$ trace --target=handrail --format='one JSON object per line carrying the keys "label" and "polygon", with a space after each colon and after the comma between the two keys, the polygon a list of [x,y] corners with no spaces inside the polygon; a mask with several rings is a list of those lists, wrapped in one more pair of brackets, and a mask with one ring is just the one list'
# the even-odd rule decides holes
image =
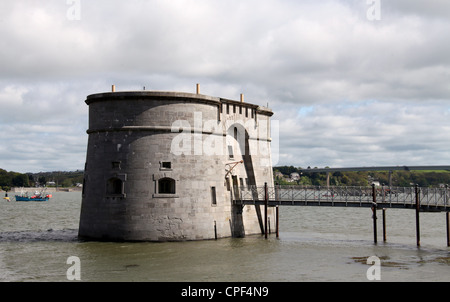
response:
{"label": "handrail", "polygon": [[[303,202],[306,206],[309,202],[324,203],[334,205],[334,203],[359,203],[360,205],[372,202],[372,187],[340,186],[277,186],[273,187],[268,187],[268,193],[269,201],[288,202]],[[377,202],[385,205],[394,206],[413,207],[415,204],[415,187],[383,187],[376,187],[376,196]],[[445,188],[419,188],[421,207],[436,208],[441,207],[450,208],[450,192],[446,186]],[[241,200],[257,202],[256,201],[264,201],[264,186],[248,186],[240,188],[241,196]]]}

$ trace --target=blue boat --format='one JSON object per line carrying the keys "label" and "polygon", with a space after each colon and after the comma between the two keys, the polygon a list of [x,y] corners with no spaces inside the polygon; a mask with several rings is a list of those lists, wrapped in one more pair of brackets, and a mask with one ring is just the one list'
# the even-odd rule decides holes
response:
{"label": "blue boat", "polygon": [[20,195],[15,195],[15,197],[16,201],[37,202],[47,201],[53,196],[49,194],[45,195],[44,196],[46,188],[45,188],[40,192],[36,191],[34,195],[30,197],[28,196],[28,192],[23,193],[25,192],[22,191]]}
{"label": "blue boat", "polygon": [[46,197],[36,196],[29,197],[27,196],[22,196],[16,195],[15,197],[16,201],[33,201],[37,202],[44,201],[48,201],[49,199],[48,194]]}

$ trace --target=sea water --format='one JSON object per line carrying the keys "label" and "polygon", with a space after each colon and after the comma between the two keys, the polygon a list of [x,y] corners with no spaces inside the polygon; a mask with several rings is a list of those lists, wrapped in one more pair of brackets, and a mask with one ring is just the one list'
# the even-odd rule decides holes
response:
{"label": "sea water", "polygon": [[266,282],[345,281],[368,282],[372,280],[369,273],[376,263],[366,261],[373,256],[381,261],[376,268],[378,273],[376,281],[450,281],[450,250],[447,246],[445,213],[420,213],[421,248],[416,246],[415,214],[414,210],[398,209],[388,209],[386,213],[387,241],[383,243],[380,214],[378,225],[378,243],[374,244],[373,233],[372,211],[366,208],[300,207],[280,207],[280,237],[276,238],[274,230],[275,222],[271,221],[271,233],[267,239],[260,235],[193,242],[131,243],[85,242],[77,239],[81,200],[81,192],[58,192],[53,194],[53,198],[46,202],[19,202],[2,200],[0,206],[0,281],[105,281],[230,282]]}

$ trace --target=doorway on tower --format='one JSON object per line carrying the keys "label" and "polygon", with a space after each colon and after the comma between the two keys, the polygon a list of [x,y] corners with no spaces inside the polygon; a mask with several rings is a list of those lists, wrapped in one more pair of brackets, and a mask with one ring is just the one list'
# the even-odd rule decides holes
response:
{"label": "doorway on tower", "polygon": [[238,182],[238,179],[237,175],[232,175],[232,182],[234,198],[236,200],[240,200],[240,194]]}

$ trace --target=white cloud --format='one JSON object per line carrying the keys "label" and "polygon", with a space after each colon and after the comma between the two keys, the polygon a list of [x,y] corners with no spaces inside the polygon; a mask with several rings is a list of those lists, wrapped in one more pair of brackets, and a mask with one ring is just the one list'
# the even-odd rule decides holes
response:
{"label": "white cloud", "polygon": [[[88,94],[110,90],[110,84],[116,84],[118,90],[152,89],[157,90],[194,91],[194,83],[201,83],[202,93],[236,99],[244,92],[247,101],[273,107],[276,119],[281,121],[281,147],[280,164],[292,164],[304,166],[335,166],[373,164],[442,164],[448,161],[448,122],[450,91],[450,47],[445,38],[450,34],[450,11],[448,1],[381,0],[381,20],[370,22],[366,17],[368,6],[366,0],[316,1],[235,0],[199,1],[176,0],[130,1],[80,0],[80,21],[72,21],[67,18],[69,6],[65,0],[40,1],[22,0],[0,2],[0,107],[0,138],[4,143],[0,150],[0,167],[19,171],[61,169],[74,169],[65,163],[83,165],[87,138],[87,107],[83,102]],[[25,141],[33,142],[34,150],[16,149]],[[36,149],[45,151],[36,156]],[[50,148],[46,141],[53,141]]]}
{"label": "white cloud", "polygon": [[450,156],[447,151],[450,134],[445,130],[449,128],[448,121],[448,112],[442,111],[443,104],[437,103],[422,105],[394,102],[382,102],[375,101],[369,102],[318,105],[309,110],[298,115],[282,112],[283,116],[289,117],[281,122],[280,140],[285,142],[281,157],[286,159],[279,164],[294,164],[305,167],[309,165],[322,167],[326,166],[405,165],[429,165],[444,164],[450,160]]}

